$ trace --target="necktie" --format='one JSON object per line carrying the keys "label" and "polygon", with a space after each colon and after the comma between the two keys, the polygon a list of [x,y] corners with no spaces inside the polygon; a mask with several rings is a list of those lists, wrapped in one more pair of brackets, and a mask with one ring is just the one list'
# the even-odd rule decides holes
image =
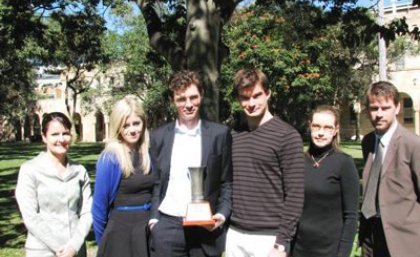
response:
{"label": "necktie", "polygon": [[378,138],[378,143],[376,149],[376,153],[375,158],[370,171],[369,178],[365,195],[362,205],[361,211],[365,218],[368,219],[376,215],[377,214],[376,197],[378,191],[378,187],[381,170],[382,164],[383,148],[382,144]]}

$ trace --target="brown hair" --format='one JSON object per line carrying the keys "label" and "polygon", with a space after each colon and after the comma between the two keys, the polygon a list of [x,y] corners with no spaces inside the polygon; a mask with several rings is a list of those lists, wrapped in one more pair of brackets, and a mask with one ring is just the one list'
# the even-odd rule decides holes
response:
{"label": "brown hair", "polygon": [[60,122],[64,127],[70,131],[72,126],[72,124],[68,117],[64,114],[60,112],[50,112],[52,113],[45,114],[42,121],[42,134],[45,136],[48,130],[48,126],[50,122],[55,121]]}
{"label": "brown hair", "polygon": [[234,83],[234,95],[237,96],[240,89],[246,88],[253,87],[259,83],[261,84],[265,92],[269,91],[268,81],[267,77],[261,70],[254,68],[244,68],[246,69],[241,69],[235,74]]}
{"label": "brown hair", "polygon": [[176,92],[180,90],[184,90],[188,87],[193,84],[196,86],[202,96],[204,91],[201,83],[200,80],[199,74],[197,72],[189,70],[182,70],[173,74],[170,78],[169,83],[170,96],[172,99],[175,93]]}
{"label": "brown hair", "polygon": [[366,102],[366,106],[369,106],[369,98],[374,96],[377,97],[385,97],[387,100],[388,98],[392,99],[396,107],[399,103],[399,93],[397,89],[392,83],[385,81],[379,81],[370,85],[370,86],[367,91],[365,100]]}

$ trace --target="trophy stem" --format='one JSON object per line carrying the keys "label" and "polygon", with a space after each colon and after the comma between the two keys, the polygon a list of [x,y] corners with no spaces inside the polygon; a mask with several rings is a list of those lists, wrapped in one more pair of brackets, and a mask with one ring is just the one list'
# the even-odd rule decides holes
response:
{"label": "trophy stem", "polygon": [[192,197],[191,201],[195,203],[196,202],[203,202],[204,198],[203,193],[203,177],[204,167],[189,167],[191,187],[191,197]]}
{"label": "trophy stem", "polygon": [[211,210],[210,203],[204,200],[203,181],[203,177],[204,167],[189,167],[189,176],[191,184],[191,202],[188,204],[186,216],[184,219],[183,224],[185,226],[202,226],[206,227],[210,229],[214,227],[215,222],[212,218],[212,214]]}

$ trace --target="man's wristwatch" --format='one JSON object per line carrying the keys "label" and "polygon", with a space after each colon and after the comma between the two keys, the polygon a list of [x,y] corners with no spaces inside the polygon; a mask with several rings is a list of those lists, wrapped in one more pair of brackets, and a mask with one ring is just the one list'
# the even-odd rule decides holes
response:
{"label": "man's wristwatch", "polygon": [[274,244],[274,248],[282,252],[285,252],[286,248],[285,250],[285,246],[278,244]]}

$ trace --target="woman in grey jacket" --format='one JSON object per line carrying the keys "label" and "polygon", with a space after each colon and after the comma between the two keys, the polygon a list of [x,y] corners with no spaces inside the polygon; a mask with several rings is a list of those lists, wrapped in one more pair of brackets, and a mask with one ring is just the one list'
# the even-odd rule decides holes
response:
{"label": "woman in grey jacket", "polygon": [[86,256],[86,250],[84,242],[92,224],[91,211],[92,200],[88,174],[83,166],[74,163],[68,159],[67,154],[71,140],[71,122],[65,115],[59,112],[53,112],[44,116],[42,123],[42,137],[47,150],[23,164],[20,169],[16,189],[16,198],[26,227],[28,231],[25,249],[26,257],[59,257]]}

